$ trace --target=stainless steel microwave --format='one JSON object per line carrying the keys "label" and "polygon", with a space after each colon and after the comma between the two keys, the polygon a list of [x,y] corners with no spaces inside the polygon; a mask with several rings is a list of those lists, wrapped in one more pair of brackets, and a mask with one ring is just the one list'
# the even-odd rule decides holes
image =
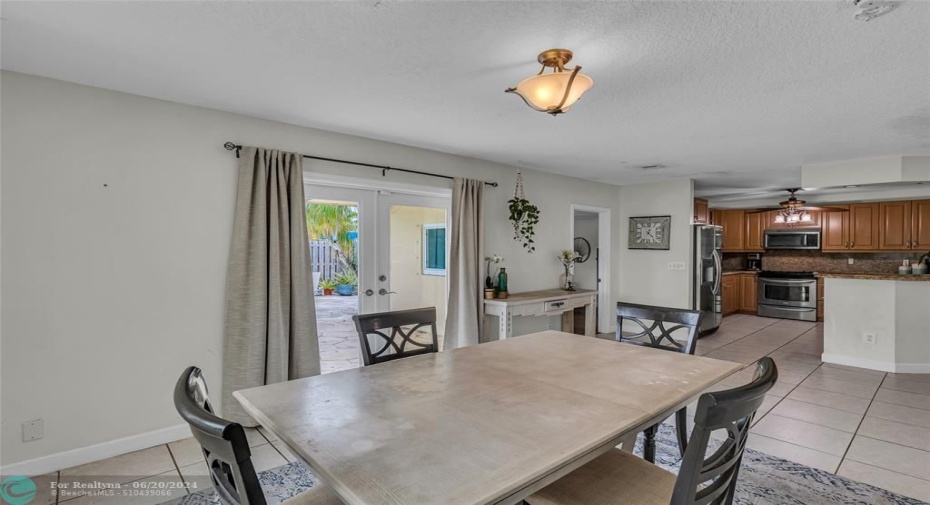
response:
{"label": "stainless steel microwave", "polygon": [[765,230],[764,235],[764,248],[774,250],[819,250],[821,247],[821,230],[817,229],[813,229],[797,230],[789,229],[787,230]]}

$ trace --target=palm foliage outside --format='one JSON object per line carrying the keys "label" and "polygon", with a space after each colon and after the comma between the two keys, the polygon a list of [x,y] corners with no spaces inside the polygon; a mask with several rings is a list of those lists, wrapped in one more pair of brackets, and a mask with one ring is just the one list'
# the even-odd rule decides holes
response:
{"label": "palm foliage outside", "polygon": [[331,244],[337,259],[345,271],[355,274],[357,270],[357,257],[356,242],[352,235],[357,235],[358,223],[357,208],[353,206],[325,203],[327,204],[307,202],[306,207],[306,216],[308,233],[311,240],[324,240]]}

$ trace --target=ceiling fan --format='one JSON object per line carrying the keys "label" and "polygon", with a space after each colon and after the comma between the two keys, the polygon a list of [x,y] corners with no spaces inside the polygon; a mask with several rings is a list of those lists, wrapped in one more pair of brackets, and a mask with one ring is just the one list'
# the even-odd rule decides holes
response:
{"label": "ceiling fan", "polygon": [[780,202],[778,207],[770,207],[762,208],[746,211],[746,213],[755,213],[766,212],[774,210],[778,211],[775,215],[775,223],[784,223],[790,225],[808,223],[814,221],[809,211],[835,211],[844,212],[849,210],[841,207],[817,206],[807,206],[806,201],[796,198],[795,193],[802,190],[802,188],[788,188],[789,197],[787,200]]}

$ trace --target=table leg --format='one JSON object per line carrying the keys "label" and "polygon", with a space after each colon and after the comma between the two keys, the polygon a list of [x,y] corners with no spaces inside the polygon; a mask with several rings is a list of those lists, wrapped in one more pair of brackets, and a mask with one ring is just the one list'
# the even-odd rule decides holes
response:
{"label": "table leg", "polygon": [[596,302],[592,300],[593,301],[585,306],[585,335],[593,337],[596,336],[597,321],[596,320]]}
{"label": "table leg", "polygon": [[627,452],[632,453],[634,449],[636,440],[638,433],[630,433],[623,439],[621,447],[622,450]]}
{"label": "table leg", "polygon": [[574,333],[574,308],[569,310],[561,313],[561,323],[562,331],[568,333]]}

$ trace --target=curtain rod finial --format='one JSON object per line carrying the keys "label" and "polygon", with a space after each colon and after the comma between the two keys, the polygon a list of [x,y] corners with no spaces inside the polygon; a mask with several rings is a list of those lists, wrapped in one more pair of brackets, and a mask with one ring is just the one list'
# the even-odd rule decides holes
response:
{"label": "curtain rod finial", "polygon": [[240,156],[240,151],[242,148],[242,146],[227,141],[224,145],[225,149],[230,151],[234,149],[236,153],[236,157],[239,158]]}

